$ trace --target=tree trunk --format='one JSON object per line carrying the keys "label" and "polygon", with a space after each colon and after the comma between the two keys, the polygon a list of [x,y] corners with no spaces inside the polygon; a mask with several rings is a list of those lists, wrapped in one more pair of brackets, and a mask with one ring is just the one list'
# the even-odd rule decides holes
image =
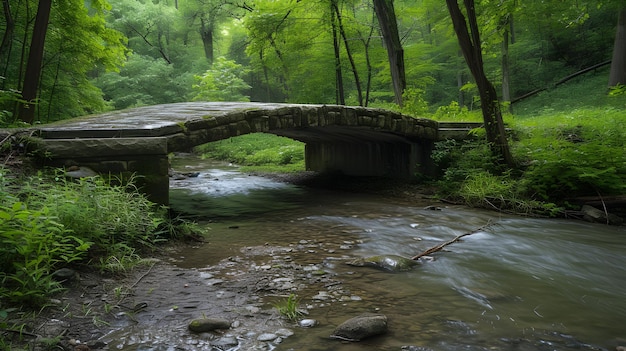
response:
{"label": "tree trunk", "polygon": [[399,36],[395,12],[393,4],[393,0],[373,0],[374,7],[387,51],[392,79],[395,98],[395,101],[401,108],[403,104],[402,96],[406,86],[404,59],[404,55],[402,45]]}
{"label": "tree trunk", "polygon": [[343,38],[345,48],[347,57],[351,67],[355,81],[355,85],[357,90],[357,95],[359,106],[363,106],[363,97],[361,84],[357,69],[352,53],[350,49],[349,42],[346,34],[344,28],[340,12],[336,1],[332,1],[331,4],[335,13],[337,20],[338,27],[342,38]]}
{"label": "tree trunk", "polygon": [[608,86],[613,87],[619,84],[626,85],[626,7],[620,10],[618,17],[618,21],[615,38],[610,73]]}
{"label": "tree trunk", "polygon": [[481,44],[476,17],[474,2],[473,0],[464,0],[465,8],[467,12],[469,23],[469,32],[465,17],[461,11],[456,0],[446,0],[453,24],[463,55],[476,82],[481,101],[481,107],[488,141],[491,145],[492,151],[501,163],[505,164],[510,167],[514,166],[514,162],[510,152],[503,122],[496,90],[486,76],[484,69],[481,48]]}
{"label": "tree trunk", "polygon": [[203,44],[204,49],[205,57],[210,64],[212,64],[214,60],[213,37],[213,27],[211,23],[207,24],[205,20],[201,18],[201,26],[200,31],[201,37]]}
{"label": "tree trunk", "polygon": [[0,44],[0,63],[4,63],[4,57],[6,56],[8,62],[8,53],[13,39],[13,35],[15,26],[15,22],[12,16],[9,0],[3,0],[3,12],[5,20],[5,32],[3,36],[2,41]]}
{"label": "tree trunk", "polygon": [[503,32],[503,38],[501,54],[502,56],[501,60],[502,78],[502,100],[509,103],[509,112],[511,108],[510,102],[511,100],[510,89],[510,82],[509,59],[509,33],[508,29]]}
{"label": "tree trunk", "polygon": [[341,105],[345,105],[345,99],[341,66],[340,52],[339,41],[337,33],[337,29],[336,18],[333,13],[334,13],[334,0],[331,0],[331,10],[330,14],[331,18],[331,27],[333,39],[334,56],[335,66],[335,82],[336,100],[336,104]]}
{"label": "tree trunk", "polygon": [[40,0],[34,26],[24,80],[22,91],[22,99],[26,102],[20,103],[19,114],[19,118],[24,122],[32,124],[35,116],[35,108],[42,68],[45,41],[50,13],[51,11],[52,0]]}

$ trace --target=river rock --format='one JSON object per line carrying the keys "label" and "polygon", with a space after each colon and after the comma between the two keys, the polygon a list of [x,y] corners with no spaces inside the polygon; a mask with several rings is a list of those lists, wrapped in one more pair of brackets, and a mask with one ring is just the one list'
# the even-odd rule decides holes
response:
{"label": "river rock", "polygon": [[413,269],[418,263],[418,262],[409,258],[404,257],[396,255],[378,255],[374,256],[362,258],[358,258],[347,263],[349,265],[361,267],[372,267],[392,272],[396,272],[407,271]]}
{"label": "river rock", "polygon": [[198,319],[194,320],[189,323],[188,328],[190,331],[198,333],[207,332],[219,329],[229,329],[231,325],[231,322],[222,319],[204,318],[202,319]]}
{"label": "river rock", "polygon": [[303,319],[298,322],[299,326],[304,328],[308,328],[313,327],[316,325],[317,325],[317,321],[314,319]]}
{"label": "river rock", "polygon": [[337,339],[351,341],[359,341],[369,337],[386,333],[388,329],[386,316],[382,314],[375,314],[367,313],[350,319],[344,322],[334,330],[330,337]]}
{"label": "river rock", "polygon": [[614,214],[607,213],[594,207],[588,205],[584,205],[581,209],[582,215],[583,213],[583,218],[587,221],[595,223],[601,223],[615,225],[621,225],[625,222],[622,218]]}
{"label": "river rock", "polygon": [[260,335],[257,338],[258,341],[269,342],[267,341],[272,341],[278,338],[278,335],[271,333],[264,333]]}

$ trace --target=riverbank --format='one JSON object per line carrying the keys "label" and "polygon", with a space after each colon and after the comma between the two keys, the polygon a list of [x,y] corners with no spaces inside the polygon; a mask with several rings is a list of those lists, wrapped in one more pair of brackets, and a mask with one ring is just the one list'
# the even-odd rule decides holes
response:
{"label": "riverbank", "polygon": [[[340,253],[352,245],[343,243],[325,243],[312,240],[300,240],[280,246],[243,246],[238,253],[202,270],[177,267],[176,258],[207,243],[196,242],[170,243],[163,247],[157,247],[152,257],[144,259],[142,264],[122,275],[105,274],[87,266],[75,266],[75,273],[64,285],[65,291],[51,297],[50,303],[39,312],[10,313],[10,319],[4,321],[2,331],[7,343],[13,347],[20,345],[25,349],[43,350],[52,347],[65,350],[135,350],[141,344],[165,343],[172,347],[202,349],[218,346],[222,349],[270,349],[301,327],[280,315],[274,306],[302,290],[314,290],[323,292],[319,302],[324,303],[355,300],[360,298],[343,289],[342,282],[338,280],[318,262],[304,263],[294,260],[300,253],[315,250]],[[283,182],[311,187],[322,187],[354,192],[379,192],[386,196],[423,201],[428,196],[416,191],[422,188],[393,188],[388,181],[378,180],[340,181],[308,172],[295,174],[273,174],[264,176]],[[197,335],[189,331],[187,326],[193,319],[218,318],[231,322],[231,329]],[[129,328],[136,330],[132,337],[126,333]],[[314,305],[302,306],[304,312]],[[336,262],[325,262],[332,266]]]}
{"label": "riverbank", "polygon": [[[153,257],[126,275],[104,275],[84,267],[78,267],[79,279],[69,283],[67,292],[53,297],[52,303],[38,316],[21,315],[19,319],[11,321],[20,326],[5,334],[12,338],[18,337],[20,328],[24,340],[34,345],[32,349],[42,350],[50,345],[67,350],[159,350],[171,348],[210,350],[215,347],[225,350],[270,350],[289,338],[291,333],[309,333],[303,328],[279,315],[273,306],[302,291],[318,291],[317,295],[307,297],[302,309],[312,311],[321,306],[356,304],[364,294],[351,288],[347,281],[336,276],[333,267],[347,260],[346,253],[358,243],[294,237],[294,241],[275,244],[236,247],[236,252],[223,260],[200,269],[180,266],[186,255],[209,243],[180,243],[158,248]],[[334,188],[356,193],[368,192],[423,208],[428,205],[445,206],[437,202],[418,185],[410,188],[381,180],[339,181],[307,173],[287,175],[271,175],[272,179],[313,187]],[[188,325],[193,319],[216,318],[227,321],[232,326],[227,330],[196,334],[188,331]],[[327,323],[315,328],[330,336],[333,325]],[[303,254],[319,256],[315,261],[298,259]],[[337,259],[321,259],[333,256]]]}
{"label": "riverbank", "polygon": [[[271,350],[284,339],[307,326],[301,326],[279,314],[274,306],[287,300],[290,295],[305,289],[320,291],[319,303],[325,304],[340,301],[358,300],[323,265],[298,262],[298,254],[309,250],[340,251],[340,246],[309,240],[300,240],[283,246],[247,246],[239,248],[239,253],[203,269],[188,269],[177,267],[177,258],[198,247],[190,244],[175,244],[159,249],[160,253],[126,275],[113,276],[101,274],[82,267],[71,280],[65,283],[66,291],[52,297],[50,304],[37,314],[23,314],[21,319],[8,321],[8,325],[15,325],[20,327],[1,329],[7,341],[30,350],[168,350],[183,349],[206,350]],[[231,328],[202,333],[193,333],[188,328],[189,323],[198,319],[218,319],[227,321]],[[310,303],[299,307],[304,319],[308,310],[317,307]]]}

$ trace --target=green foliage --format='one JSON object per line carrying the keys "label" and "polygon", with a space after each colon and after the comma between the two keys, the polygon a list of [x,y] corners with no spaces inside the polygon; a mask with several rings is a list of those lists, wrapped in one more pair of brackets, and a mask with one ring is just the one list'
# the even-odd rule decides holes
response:
{"label": "green foliage", "polygon": [[610,87],[609,92],[609,96],[613,97],[617,97],[621,96],[626,95],[626,85],[623,85],[619,84],[613,87]]}
{"label": "green foliage", "polygon": [[202,153],[204,157],[227,161],[245,166],[244,170],[270,171],[273,172],[291,172],[304,170],[304,144],[284,137],[279,137],[271,134],[259,133],[254,133],[206,144],[198,147],[197,150]]}
{"label": "green foliage", "polygon": [[404,91],[403,98],[403,104],[402,112],[413,116],[423,116],[428,113],[429,108],[428,103],[424,98],[425,90],[418,88],[408,88]]}
{"label": "green foliage", "polygon": [[[576,80],[523,102],[524,113],[509,117],[509,125],[513,130],[512,152],[520,165],[519,169],[503,174],[494,169],[488,146],[478,141],[459,142],[450,140],[438,143],[433,153],[433,158],[444,171],[439,182],[441,194],[458,199],[471,205],[525,213],[556,215],[564,207],[568,206],[568,200],[579,196],[616,195],[626,193],[626,131],[625,106],[623,96],[607,97],[605,87],[606,79],[591,76]],[[588,107],[578,107],[587,103]]]}
{"label": "green foliage", "polygon": [[244,94],[251,87],[242,79],[249,71],[241,65],[222,57],[218,57],[210,69],[203,74],[194,76],[197,82],[193,87],[198,93],[192,100],[211,101],[249,101],[249,97]]}
{"label": "green foliage", "polygon": [[73,181],[60,178],[33,177],[30,181],[18,185],[19,192],[14,194],[14,181],[9,182],[4,171],[0,175],[0,267],[0,304],[9,303],[38,307],[44,305],[51,294],[62,288],[50,275],[53,271],[70,263],[95,261],[100,263],[102,269],[114,272],[122,272],[142,261],[139,254],[153,248],[155,244],[167,238],[183,235],[197,235],[194,225],[171,221],[164,210],[156,207],[142,195],[136,192],[131,183],[126,186],[116,186],[99,177],[87,178]]}
{"label": "green foliage", "polygon": [[187,101],[192,93],[191,87],[193,82],[193,75],[189,73],[183,73],[176,70],[174,66],[167,63],[161,59],[154,58],[144,55],[134,54],[129,56],[127,63],[119,72],[107,72],[94,79],[94,83],[102,89],[105,99],[109,101],[114,109],[121,109],[142,106]]}
{"label": "green foliage", "polygon": [[27,208],[26,204],[18,201],[9,206],[0,206],[0,262],[2,287],[0,289],[0,299],[5,299],[11,303],[31,305],[35,307],[43,305],[47,300],[50,294],[59,290],[61,286],[51,278],[52,270],[64,264],[85,258],[91,243],[76,236],[46,209],[38,210],[32,210]]}
{"label": "green foliage", "polygon": [[434,114],[430,115],[429,117],[439,121],[466,121],[464,122],[478,121],[482,122],[483,118],[482,113],[478,111],[469,111],[467,107],[463,106],[460,106],[458,102],[452,101],[448,106],[442,106],[438,107]]}
{"label": "green foliage", "polygon": [[[20,96],[17,91],[9,90],[4,90],[0,89],[0,128],[12,127],[16,122],[12,112],[10,108],[14,103],[20,101]],[[5,78],[1,77],[2,81]]]}
{"label": "green foliage", "polygon": [[515,146],[515,152],[526,165],[526,169],[521,180],[528,192],[544,200],[552,200],[585,195],[598,195],[623,194],[626,190],[626,155],[624,151],[626,134],[624,130],[626,123],[623,110],[610,109],[593,109],[575,110],[568,113],[551,113],[543,116],[519,120],[517,126],[521,139]]}
{"label": "green foliage", "polygon": [[99,177],[85,178],[73,181],[57,175],[55,184],[36,183],[22,190],[27,194],[29,203],[42,208],[46,208],[68,228],[78,236],[88,239],[93,242],[96,249],[111,253],[111,250],[126,252],[131,248],[151,248],[160,238],[153,236],[160,223],[159,217],[155,215],[156,206],[135,190],[130,179],[129,187],[112,185],[109,181]]}
{"label": "green foliage", "polygon": [[284,316],[290,320],[295,321],[304,314],[299,310],[299,302],[296,294],[291,293],[286,299],[276,302],[274,306],[280,314]]}
{"label": "green foliage", "polygon": [[[45,40],[44,61],[38,94],[36,117],[38,121],[45,122],[97,112],[106,108],[100,92],[89,80],[89,76],[96,70],[114,70],[122,64],[127,52],[125,36],[106,25],[104,14],[109,8],[107,1],[96,1],[86,2],[78,0],[67,0],[53,4]],[[15,24],[10,29],[0,24],[6,34],[2,43],[0,59],[0,76],[6,77],[0,86],[2,90],[19,91],[23,86],[25,63],[32,34],[33,9],[37,8],[37,1],[29,0],[8,2],[5,15],[11,17]],[[0,102],[0,111],[13,111],[13,104]]]}
{"label": "green foliage", "polygon": [[559,86],[540,93],[530,98],[521,101],[513,105],[513,112],[515,115],[523,118],[541,115],[550,115],[560,112],[566,112],[576,110],[593,110],[594,108],[603,109],[607,108],[620,109],[626,108],[626,100],[623,95],[611,96],[607,93],[606,87],[609,68],[600,69],[594,74],[588,74],[573,79]]}

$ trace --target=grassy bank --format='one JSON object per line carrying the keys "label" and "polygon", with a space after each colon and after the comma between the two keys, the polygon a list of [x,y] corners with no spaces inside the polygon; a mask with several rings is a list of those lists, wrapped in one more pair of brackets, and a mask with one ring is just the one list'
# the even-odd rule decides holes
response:
{"label": "grassy bank", "polygon": [[[165,208],[158,207],[132,188],[132,184],[114,186],[104,179],[97,177],[74,180],[67,180],[59,174],[38,175],[23,179],[5,168],[0,169],[0,329],[19,330],[20,326],[10,325],[8,321],[26,311],[37,311],[46,306],[50,298],[64,287],[53,274],[57,270],[68,267],[74,268],[96,269],[106,274],[119,274],[143,262],[142,255],[149,253],[162,241],[198,233],[195,225],[171,219]],[[13,348],[0,339],[0,350],[8,350]]]}
{"label": "grassy bank", "polygon": [[300,142],[284,137],[280,137],[270,134],[256,133],[254,134],[249,134],[214,142],[200,146],[196,149],[203,157],[216,159],[231,162],[242,166],[242,171],[272,172],[281,173],[287,173],[301,171],[305,170],[304,157],[304,144]]}
{"label": "grassy bank", "polygon": [[[513,106],[514,113],[505,115],[505,121],[512,130],[511,149],[519,167],[503,173],[494,168],[487,146],[481,143],[440,143],[435,156],[445,170],[439,185],[443,196],[455,198],[470,205],[536,214],[557,215],[565,210],[577,208],[576,198],[586,196],[626,195],[626,95],[609,95],[606,86],[607,72],[599,72],[581,77],[527,99]],[[458,120],[466,118],[475,119],[478,112],[456,111],[456,114],[434,114],[440,118],[452,115]]]}

